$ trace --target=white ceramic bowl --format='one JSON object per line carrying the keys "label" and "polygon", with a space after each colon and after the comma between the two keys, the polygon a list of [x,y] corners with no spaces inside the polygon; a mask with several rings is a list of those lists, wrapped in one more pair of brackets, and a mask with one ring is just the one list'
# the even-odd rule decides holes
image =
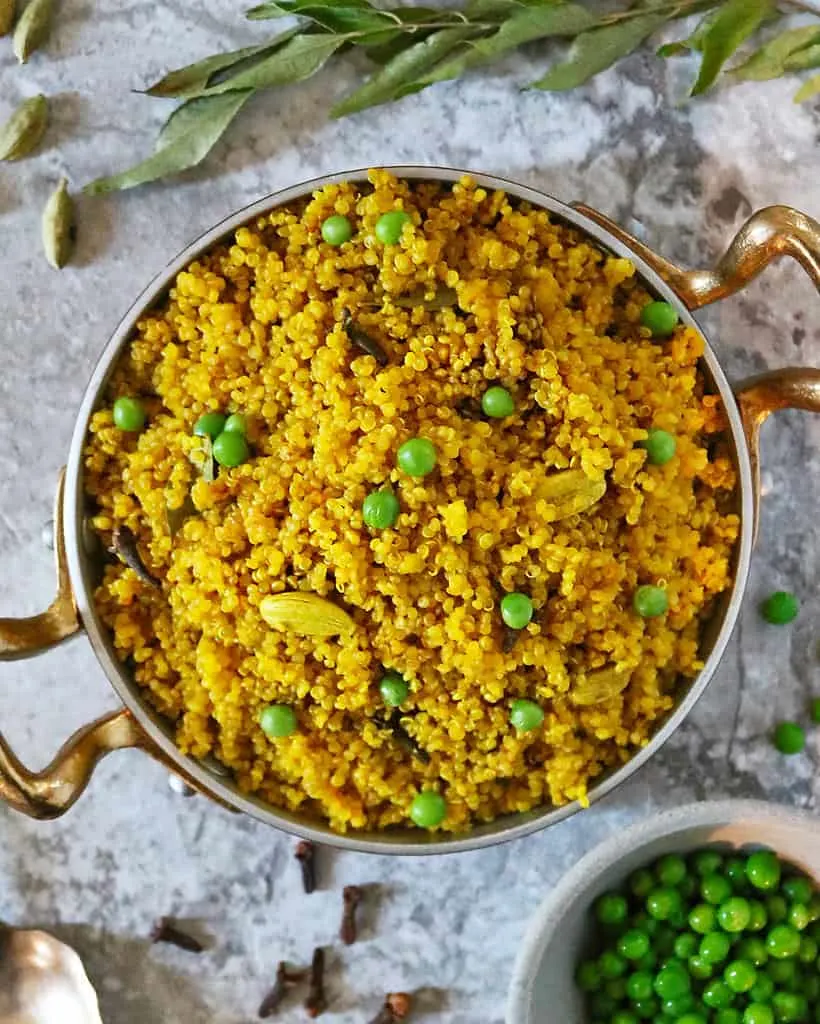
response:
{"label": "white ceramic bowl", "polygon": [[585,856],[560,882],[538,909],[516,962],[507,1010],[507,1024],[589,1024],[574,982],[575,969],[589,928],[591,904],[601,893],[621,883],[630,872],[671,851],[684,853],[708,845],[725,848],[749,849],[766,847],[820,881],[820,816],[755,801],[731,800],[688,805],[653,817],[615,835]]}

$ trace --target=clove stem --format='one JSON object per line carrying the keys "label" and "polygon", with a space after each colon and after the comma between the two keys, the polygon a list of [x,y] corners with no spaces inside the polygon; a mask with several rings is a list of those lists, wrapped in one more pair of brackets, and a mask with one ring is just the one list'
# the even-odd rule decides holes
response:
{"label": "clove stem", "polygon": [[364,892],[360,886],[351,885],[343,887],[343,911],[340,929],[340,939],[347,945],[351,945],[356,942],[357,932],[356,911],[363,898]]}
{"label": "clove stem", "polygon": [[183,931],[173,924],[169,918],[161,917],[154,925],[151,932],[151,942],[156,943],[166,943],[193,953],[200,953],[204,951],[204,946],[193,936]]}
{"label": "clove stem", "polygon": [[314,950],[309,977],[309,992],[304,1005],[309,1017],[316,1018],[327,1008],[327,1001],[324,986],[324,976],[325,960],[324,951],[320,946]]}
{"label": "clove stem", "polygon": [[309,894],[314,892],[316,888],[316,851],[315,846],[311,841],[303,840],[296,845],[294,856],[300,863],[304,893]]}

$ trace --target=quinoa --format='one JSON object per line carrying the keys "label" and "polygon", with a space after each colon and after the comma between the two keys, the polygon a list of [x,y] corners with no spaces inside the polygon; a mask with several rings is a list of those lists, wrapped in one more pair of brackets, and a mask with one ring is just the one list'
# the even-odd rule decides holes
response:
{"label": "quinoa", "polygon": [[[93,524],[108,544],[115,525],[130,528],[159,590],[148,587],[124,564],[108,564],[95,597],[98,611],[149,703],[175,723],[177,746],[192,757],[212,755],[231,769],[241,790],[344,831],[407,825],[410,803],[421,789],[439,790],[447,799],[445,830],[459,831],[501,815],[586,798],[593,779],[629,760],[675,703],[682,685],[702,668],[698,636],[717,595],[729,587],[736,534],[734,467],[721,440],[724,414],[698,368],[704,340],[686,325],[659,342],[640,323],[640,310],[651,299],[628,260],[603,252],[581,233],[535,208],[462,180],[453,186],[405,182],[374,170],[368,185],[334,184],[242,227],[178,274],[166,300],[138,323],[91,424],[85,455],[85,486],[96,507]],[[357,623],[349,637],[306,637],[271,629],[258,611],[267,594],[304,590],[340,603]],[[252,457],[207,483],[189,458],[200,441],[191,433],[198,416],[213,410],[245,414]],[[607,487],[601,499],[581,513],[551,522],[539,492],[548,476],[570,468]],[[414,479],[396,469],[396,448],[412,436],[432,440],[439,459],[431,475]],[[402,506],[394,528],[368,530],[360,513],[365,495],[389,483]],[[498,421],[461,415],[465,400],[474,407],[491,383],[507,387],[517,403],[514,415]],[[536,614],[508,645],[498,603],[511,590],[530,595]],[[258,726],[259,712],[273,702],[292,706],[300,724],[293,735],[271,741]],[[141,398],[149,415],[145,430],[131,435],[114,427],[110,404],[124,394]],[[573,698],[589,675],[604,669],[617,671],[628,686],[588,706]],[[411,689],[398,714],[402,744],[377,687],[386,670],[400,672]],[[656,619],[642,619],[633,610],[632,595],[644,583],[665,586],[670,610]],[[651,426],[675,434],[677,454],[664,466],[649,465],[641,445]],[[546,713],[539,728],[519,734],[509,723],[510,703],[518,697],[536,701]],[[399,245],[382,245],[373,233],[379,215],[394,208],[411,214]],[[346,309],[389,356],[386,366],[352,346],[344,327]],[[333,213],[350,217],[354,238],[337,249],[321,241],[320,224]],[[453,288],[458,304],[443,308],[393,301]],[[167,513],[192,501],[195,511],[172,536]]]}

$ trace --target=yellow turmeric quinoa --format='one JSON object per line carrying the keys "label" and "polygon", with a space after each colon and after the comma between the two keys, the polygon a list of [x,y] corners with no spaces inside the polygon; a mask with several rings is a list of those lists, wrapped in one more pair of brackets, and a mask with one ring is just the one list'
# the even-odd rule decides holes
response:
{"label": "yellow turmeric quinoa", "polygon": [[[85,458],[86,488],[97,509],[93,523],[107,546],[117,525],[132,530],[143,562],[161,584],[152,588],[121,562],[107,565],[95,600],[120,658],[128,663],[148,702],[175,723],[178,747],[195,758],[211,754],[231,769],[242,790],[342,830],[406,826],[415,795],[431,789],[446,798],[445,830],[463,830],[506,813],[586,798],[591,779],[633,757],[677,698],[681,679],[699,673],[699,631],[717,595],[728,587],[739,521],[734,509],[735,469],[718,439],[726,424],[718,398],[706,393],[698,365],[704,342],[695,330],[679,325],[670,336],[654,340],[639,318],[650,298],[629,261],[607,253],[545,212],[463,180],[455,185],[407,183],[373,170],[370,185],[334,184],[248,224],[179,273],[166,301],[141,319],[91,423]],[[336,603],[356,621],[353,632],[327,638],[270,626],[259,612],[266,595],[304,591]],[[245,415],[250,457],[209,481],[202,476],[203,439],[192,434],[197,419],[211,410]],[[434,472],[415,478],[397,468],[397,449],[411,437],[430,440],[438,456]],[[363,500],[385,485],[393,488],[401,509],[393,528],[371,529],[363,523]],[[498,607],[505,591],[529,595],[533,621],[510,637]],[[110,406],[121,395],[139,398],[148,417],[141,432],[116,429]],[[475,413],[490,385],[503,385],[514,398],[515,413],[499,420]],[[665,589],[669,611],[651,619],[636,614],[632,597],[643,584]],[[649,427],[674,434],[676,454],[663,465],[649,464],[644,446]],[[295,711],[295,732],[270,739],[258,722],[269,704]],[[374,229],[383,212],[400,209],[411,215],[397,244],[382,244]],[[378,683],[388,669],[401,674],[410,692],[397,711],[385,705]],[[523,697],[543,709],[543,723],[521,732],[510,721],[511,703]],[[349,218],[353,238],[335,247],[322,240],[321,225],[334,213]],[[352,343],[345,311],[388,354],[385,366]]]}

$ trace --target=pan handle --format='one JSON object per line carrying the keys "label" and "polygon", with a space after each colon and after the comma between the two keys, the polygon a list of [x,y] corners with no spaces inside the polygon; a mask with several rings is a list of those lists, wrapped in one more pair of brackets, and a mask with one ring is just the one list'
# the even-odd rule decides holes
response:
{"label": "pan handle", "polygon": [[748,446],[753,476],[755,508],[755,536],[759,523],[760,487],[760,429],[770,414],[783,409],[797,409],[820,414],[820,369],[795,367],[770,371],[749,379],[734,387]]}
{"label": "pan handle", "polygon": [[40,772],[32,772],[25,768],[0,733],[0,800],[17,810],[35,819],[47,820],[59,817],[72,806],[87,787],[97,763],[108,754],[118,749],[139,748],[155,754],[155,749],[128,711],[122,710],[108,715],[81,729],[70,738],[47,768]]}
{"label": "pan handle", "polygon": [[820,291],[820,224],[809,216],[793,208],[779,205],[762,209],[752,215],[740,229],[714,268],[705,270],[685,270],[656,253],[603,214],[581,203],[574,203],[573,207],[626,244],[666,281],[691,311],[724,298],[740,290],[773,262],[786,254],[799,262]]}
{"label": "pan handle", "polygon": [[54,517],[54,543],[58,585],[56,597],[44,612],[27,618],[0,618],[0,661],[18,660],[43,652],[79,632],[82,627],[74,599],[68,571],[63,524],[63,500],[66,470],[62,469],[59,480]]}

